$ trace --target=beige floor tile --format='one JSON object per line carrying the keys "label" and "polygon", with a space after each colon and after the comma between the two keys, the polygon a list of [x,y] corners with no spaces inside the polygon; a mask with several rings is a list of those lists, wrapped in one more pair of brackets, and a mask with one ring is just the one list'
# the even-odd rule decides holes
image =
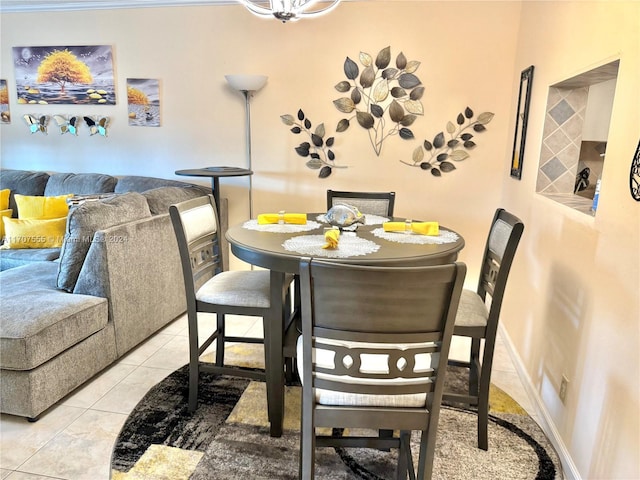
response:
{"label": "beige floor tile", "polygon": [[9,472],[9,476],[5,477],[0,476],[0,478],[8,480],[65,480],[67,479],[62,479],[58,477],[48,476],[44,476],[35,474],[20,472]]}
{"label": "beige floor tile", "polygon": [[143,367],[137,367],[131,374],[126,377],[97,402],[93,405],[92,409],[101,411],[119,413],[128,415],[131,411],[144,396],[148,391],[152,387],[158,383],[174,370],[168,369],[163,369]]}
{"label": "beige floor tile", "polygon": [[4,414],[0,415],[0,466],[4,469],[15,469],[25,462],[52,438],[63,430],[84,413],[84,409],[65,406],[55,406],[42,415],[37,422],[28,422],[25,418]]}
{"label": "beige floor tile", "polygon": [[61,405],[73,406],[83,408],[89,408],[104,396],[107,392],[113,388],[137,367],[134,365],[130,365],[118,363],[108,368],[71,394],[60,402]]}
{"label": "beige floor tile", "polygon": [[163,346],[147,359],[142,365],[144,367],[167,369],[173,371],[188,363],[189,357],[189,349],[187,339],[177,336]]}
{"label": "beige floor tile", "polygon": [[127,417],[125,414],[87,410],[84,414],[53,438],[24,464],[20,467],[20,471],[36,474],[76,480],[86,480],[109,479],[110,463],[112,446],[119,432]]}
{"label": "beige floor tile", "polygon": [[151,337],[141,344],[125,354],[122,358],[116,362],[119,363],[138,366],[143,364],[148,358],[173,339],[175,335],[168,335],[160,332]]}

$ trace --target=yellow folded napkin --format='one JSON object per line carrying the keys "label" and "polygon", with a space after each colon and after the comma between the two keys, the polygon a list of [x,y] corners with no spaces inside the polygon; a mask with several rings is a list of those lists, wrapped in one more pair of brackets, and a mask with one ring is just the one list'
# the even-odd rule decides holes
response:
{"label": "yellow folded napkin", "polygon": [[[425,235],[435,236],[439,235],[439,222],[410,222],[411,230],[413,232]],[[407,222],[384,222],[383,225],[384,231],[396,232],[397,231],[406,231]]]}
{"label": "yellow folded napkin", "polygon": [[259,214],[257,219],[259,224],[274,224],[278,223],[282,220],[284,223],[291,224],[306,224],[307,220],[307,215],[298,213],[266,213],[264,214]]}
{"label": "yellow folded napkin", "polygon": [[333,249],[337,248],[340,235],[339,229],[330,229],[324,232],[324,236],[326,243],[321,248],[328,249]]}

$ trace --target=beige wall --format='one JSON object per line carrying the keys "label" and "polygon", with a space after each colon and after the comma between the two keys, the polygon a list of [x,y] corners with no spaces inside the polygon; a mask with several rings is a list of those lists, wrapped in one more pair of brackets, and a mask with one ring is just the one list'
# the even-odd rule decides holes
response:
{"label": "beige wall", "polygon": [[[516,182],[504,177],[505,194],[503,202],[523,217],[526,228],[507,294],[504,323],[536,390],[582,477],[591,479],[640,478],[639,330],[640,324],[639,294],[640,290],[640,203],[634,201],[629,192],[629,169],[640,135],[639,107],[640,63],[640,2],[523,2],[516,67],[536,66],[522,182]],[[620,67],[609,133],[607,156],[603,172],[599,208],[595,219],[534,194],[548,87],[553,84],[603,64],[620,57]],[[559,402],[558,392],[563,373],[570,379],[566,403]]]}
{"label": "beige wall", "polygon": [[[638,219],[639,205],[628,194],[628,170],[638,136],[638,3],[538,2],[373,1],[347,2],[326,17],[284,25],[255,18],[239,6],[128,9],[85,12],[5,14],[1,15],[0,77],[9,80],[12,124],[0,126],[3,167],[148,175],[171,178],[177,169],[216,165],[245,166],[244,99],[225,84],[225,73],[258,73],[270,76],[266,87],[252,98],[254,212],[281,210],[324,210],[326,189],[396,190],[398,215],[439,221],[461,232],[467,242],[460,258],[469,264],[468,285],[474,284],[489,222],[497,206],[504,206],[525,219],[525,234],[506,296],[504,323],[524,368],[583,478],[602,478],[638,474],[638,416]],[[547,86],[616,54],[622,57],[599,213],[595,220],[556,205],[534,193]],[[386,46],[422,63],[417,73],[425,85],[424,116],[412,125],[417,140],[388,139],[379,158],[374,153],[363,130],[356,126],[337,136],[335,150],[340,164],[349,166],[321,181],[292,150],[300,141],[280,121],[280,115],[303,109],[314,123],[324,122],[331,133],[341,116],[331,102],[339,96],[333,86],[343,79],[343,61],[364,51],[373,55]],[[108,44],[114,47],[118,100],[117,106],[92,107],[58,106],[30,107],[16,104],[11,46]],[[435,179],[430,173],[402,165],[419,143],[443,130],[466,106],[496,113],[486,132],[476,136],[478,146],[456,171]],[[52,129],[48,136],[30,134],[21,116],[26,113],[103,114],[113,118],[108,138],[60,136]],[[523,179],[519,182],[509,176],[519,71],[532,64],[536,67]],[[161,79],[162,128],[128,127],[126,116],[126,79],[155,78]],[[230,223],[238,223],[247,217],[247,178],[223,179],[223,194],[230,199]],[[561,373],[571,379],[566,407],[556,400]]]}

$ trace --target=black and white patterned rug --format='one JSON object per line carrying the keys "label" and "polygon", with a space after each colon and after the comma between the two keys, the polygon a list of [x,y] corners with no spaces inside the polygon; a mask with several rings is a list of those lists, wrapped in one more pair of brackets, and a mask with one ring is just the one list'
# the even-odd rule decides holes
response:
{"label": "black and white patterned rug", "polygon": [[[170,375],[147,393],[128,418],[115,444],[112,459],[112,480],[248,479],[298,479],[300,396],[300,387],[287,387],[286,397],[285,432],[281,438],[270,438],[266,416],[266,397],[264,384],[239,378],[206,374],[202,375],[198,410],[191,415],[187,408],[187,366]],[[562,478],[559,460],[552,446],[536,423],[507,394],[494,388],[491,395],[492,408],[489,429],[489,451],[477,449],[476,418],[474,411],[445,406],[441,411],[433,472],[433,479],[549,479]],[[316,477],[322,479],[358,479],[374,480],[392,478],[396,463],[395,451],[383,452],[366,449],[341,449],[319,448],[316,453]],[[456,373],[447,376],[455,380]]]}

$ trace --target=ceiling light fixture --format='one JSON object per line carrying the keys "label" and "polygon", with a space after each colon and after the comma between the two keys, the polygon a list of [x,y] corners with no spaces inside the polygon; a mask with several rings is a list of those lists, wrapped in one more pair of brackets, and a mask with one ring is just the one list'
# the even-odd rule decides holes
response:
{"label": "ceiling light fixture", "polygon": [[[331,0],[327,1],[311,0],[271,0],[267,1],[253,0],[238,0],[250,11],[254,14],[260,17],[267,18],[275,17],[285,23],[288,21],[296,21],[302,18],[308,18],[318,16],[329,12],[335,8],[341,0]],[[319,8],[314,8],[319,4],[326,4],[326,6]]]}

